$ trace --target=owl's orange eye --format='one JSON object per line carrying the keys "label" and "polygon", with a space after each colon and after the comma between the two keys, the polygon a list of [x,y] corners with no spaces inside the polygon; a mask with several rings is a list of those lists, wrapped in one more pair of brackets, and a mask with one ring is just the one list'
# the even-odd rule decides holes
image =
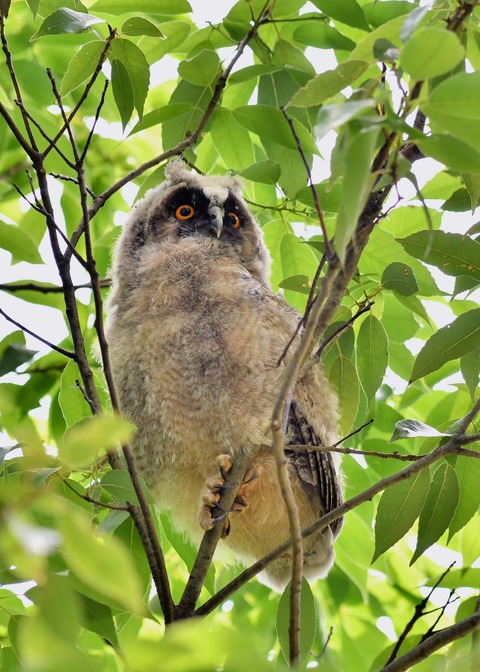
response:
{"label": "owl's orange eye", "polygon": [[228,221],[233,227],[233,228],[238,229],[240,226],[240,222],[239,218],[237,214],[233,212],[229,212],[227,215]]}
{"label": "owl's orange eye", "polygon": [[190,205],[181,205],[176,209],[175,214],[176,218],[180,220],[185,220],[189,219],[194,216],[195,212],[194,208]]}

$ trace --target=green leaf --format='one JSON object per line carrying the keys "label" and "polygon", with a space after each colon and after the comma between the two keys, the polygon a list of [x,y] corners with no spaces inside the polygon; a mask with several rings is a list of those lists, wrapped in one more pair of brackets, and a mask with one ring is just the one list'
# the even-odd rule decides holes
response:
{"label": "green leaf", "polygon": [[81,606],[81,611],[80,622],[84,628],[99,635],[108,641],[113,646],[118,648],[118,641],[111,608],[84,595],[77,592],[76,594]]}
{"label": "green leaf", "polygon": [[[302,665],[309,655],[315,639],[316,631],[316,622],[315,601],[309,583],[303,578],[301,587],[300,610],[300,620],[301,624],[300,637],[300,665]],[[276,619],[276,630],[281,649],[286,661],[290,661],[289,650],[290,599],[290,582],[283,592],[278,604]]]}
{"label": "green leaf", "polygon": [[374,178],[370,170],[370,167],[379,131],[376,127],[369,130],[351,134],[345,154],[344,163],[344,174],[342,183],[343,197],[341,201],[336,221],[334,241],[334,246],[339,258],[343,261],[347,244],[356,226],[359,217],[367,200]]}
{"label": "green leaf", "polygon": [[360,400],[360,385],[356,369],[354,365],[349,358],[344,357],[341,353],[333,362],[328,373],[330,381],[335,388],[338,396],[340,415],[339,426],[341,435],[345,436],[351,431],[354,421],[357,416]]}
{"label": "green leaf", "polygon": [[0,376],[15,370],[20,366],[28,361],[35,355],[37,351],[28,349],[25,344],[25,334],[21,331],[17,330],[7,335],[0,343]]}
{"label": "green leaf", "polygon": [[480,504],[479,488],[480,478],[480,459],[471,457],[462,456],[458,456],[455,465],[455,471],[457,476],[459,487],[459,497],[457,506],[449,526],[449,540],[460,530],[461,530],[478,511]]}
{"label": "green leaf", "polygon": [[408,265],[399,262],[395,262],[386,267],[382,277],[381,282],[385,289],[388,289],[404,296],[409,296],[418,292],[419,288],[413,271]]}
{"label": "green leaf", "polygon": [[34,264],[42,264],[43,261],[39,253],[38,248],[29,236],[16,225],[6,223],[0,219],[0,248],[5,250],[11,253],[13,263],[24,261]]}
{"label": "green leaf", "polygon": [[315,132],[318,139],[324,136],[330,131],[337,129],[353,119],[361,115],[366,110],[373,110],[375,103],[371,98],[364,100],[357,100],[344,102],[340,104],[334,104],[326,105],[322,107],[317,118],[317,122],[315,126]]}
{"label": "green leaf", "polygon": [[426,424],[414,419],[404,419],[395,423],[395,428],[389,443],[393,443],[395,441],[407,438],[428,437],[437,437],[448,436],[448,434],[440,432],[434,428]]}
{"label": "green leaf", "polygon": [[475,399],[476,390],[479,383],[480,373],[480,344],[478,346],[460,358],[460,369],[464,380],[470,393],[472,403]]}
{"label": "green leaf", "polygon": [[67,429],[64,436],[63,446],[59,450],[60,459],[73,467],[81,467],[89,464],[98,457],[100,453],[115,448],[117,444],[126,442],[134,429],[133,425],[118,417],[103,415],[97,415],[83,419]]}
{"label": "green leaf", "polygon": [[460,73],[447,78],[433,89],[427,101],[422,105],[422,109],[430,120],[480,152],[480,139],[477,135],[478,123],[480,119],[480,72]]}
{"label": "green leaf", "polygon": [[275,186],[280,177],[281,171],[280,165],[277,162],[269,160],[265,160],[254,163],[238,173],[245,178],[252,181]]}
{"label": "green leaf", "polygon": [[218,108],[212,116],[211,129],[212,140],[221,157],[230,170],[240,170],[251,166],[255,159],[252,141],[248,131],[236,121],[235,117],[232,111],[225,108]]}
{"label": "green leaf", "polygon": [[126,13],[143,13],[163,15],[172,15],[189,13],[193,10],[187,0],[125,0],[119,3],[114,0],[98,0],[94,5],[95,11],[118,15]]}
{"label": "green leaf", "polygon": [[297,275],[286,278],[279,283],[280,288],[298,292],[304,294],[309,295],[311,287],[311,277],[304,275]]}
{"label": "green leaf", "polygon": [[[260,138],[265,138],[288,148],[298,151],[297,143],[287,122],[281,111],[268,105],[257,105],[253,106],[245,106],[232,110],[238,122],[248,130],[260,136]],[[318,154],[318,149],[310,134],[304,126],[296,120],[294,122],[296,132],[304,151],[309,153]]]}
{"label": "green leaf", "polygon": [[330,49],[350,51],[355,48],[355,43],[326,22],[308,21],[308,17],[305,17],[305,22],[296,29],[293,36],[294,43],[306,46],[310,46],[322,49]]}
{"label": "green leaf", "polygon": [[135,108],[141,120],[143,113],[144,103],[148,92],[150,75],[150,69],[144,54],[134,43],[123,38],[119,37],[113,41],[111,49],[113,56],[121,62],[127,71],[133,93]]}
{"label": "green leaf", "polygon": [[45,36],[72,33],[82,33],[86,31],[93,25],[106,22],[102,19],[89,14],[81,13],[64,7],[54,12],[44,20],[39,29],[31,38],[32,41]]}
{"label": "green leaf", "polygon": [[430,79],[451,71],[465,56],[464,49],[455,33],[441,28],[427,26],[416,31],[407,41],[401,51],[400,63],[406,72],[411,75],[414,80],[420,81],[426,79]]}
{"label": "green leaf", "polygon": [[99,40],[94,40],[82,46],[70,61],[61,83],[60,93],[63,97],[74,90],[93,75],[105,46],[103,42]]}
{"label": "green leaf", "polygon": [[422,7],[417,7],[412,11],[410,10],[402,25],[400,33],[400,37],[402,42],[406,42],[419,26],[430,9],[429,5],[426,5]]}
{"label": "green leaf", "polygon": [[325,15],[355,28],[359,28],[368,32],[369,27],[361,7],[355,0],[336,0],[333,2],[330,0],[313,0],[313,4],[319,8]]}
{"label": "green leaf", "polygon": [[152,37],[163,38],[164,36],[158,28],[153,23],[146,19],[141,17],[133,17],[126,20],[123,24],[120,31],[122,34],[132,36],[143,36],[143,35]]}
{"label": "green leaf", "polygon": [[229,78],[229,85],[239,84],[261,76],[267,74],[272,74],[283,69],[281,65],[275,65],[255,64],[257,65],[248,66],[232,73]]}
{"label": "green leaf", "polygon": [[416,141],[422,153],[433,158],[451,168],[460,172],[464,172],[476,174],[480,173],[480,152],[474,148],[475,142],[470,144],[449,135],[430,135],[432,136],[421,138]]}
{"label": "green leaf", "polygon": [[445,274],[455,276],[468,276],[480,282],[480,244],[468,236],[461,234],[425,230],[413,234],[405,238],[397,239],[409,255],[429,264],[436,266]]}
{"label": "green leaf", "polygon": [[380,321],[370,313],[366,319],[362,322],[357,339],[357,365],[359,377],[364,391],[366,395],[368,407],[372,402],[376,393],[382,382],[388,363],[388,339],[384,328]]}
{"label": "green leaf", "polygon": [[220,61],[218,55],[213,51],[205,49],[191,58],[181,62],[178,67],[178,74],[184,79],[197,86],[209,86],[215,80],[220,69]]}
{"label": "green leaf", "polygon": [[130,120],[134,107],[134,93],[127,70],[120,60],[113,58],[112,63],[111,76],[112,88],[114,99],[121,118],[123,131]]}
{"label": "green leaf", "polygon": [[425,469],[405,480],[395,484],[384,491],[379,502],[375,522],[375,548],[372,563],[383,553],[391,547],[407,533],[419,515],[423,507],[430,483],[429,470]]}
{"label": "green leaf", "polygon": [[459,492],[458,482],[454,469],[447,463],[443,463],[435,470],[419,520],[419,528],[416,549],[410,562],[411,566],[424,552],[428,548],[437,541],[449,525],[458,502]]}
{"label": "green leaf", "polygon": [[478,205],[480,198],[480,175],[476,174],[462,173],[462,178],[470,197],[472,214],[475,210]]}
{"label": "green leaf", "polygon": [[307,107],[319,105],[329,98],[335,95],[351,84],[363,74],[369,65],[362,61],[347,61],[339,64],[337,68],[318,75],[312,79],[294,95],[289,105],[297,107]]}
{"label": "green leaf", "polygon": [[[127,501],[134,505],[138,505],[138,498],[129,474],[126,470],[114,469],[105,473],[100,482],[101,487],[111,494],[116,499],[120,501]],[[153,503],[153,499],[149,490],[143,480],[144,479],[140,479],[145,494],[149,503]]]}
{"label": "green leaf", "polygon": [[82,581],[100,594],[112,598],[131,612],[140,615],[145,614],[145,609],[142,603],[140,583],[135,567],[123,546],[114,538],[97,536],[91,527],[89,521],[70,509],[67,515],[61,519],[60,526],[63,538],[63,552],[70,568],[78,577]]}
{"label": "green leaf", "polygon": [[167,121],[175,119],[193,110],[192,106],[186,103],[173,103],[156,109],[144,115],[141,121],[139,121],[131,132],[131,135],[138,132]]}
{"label": "green leaf", "polygon": [[458,358],[477,347],[480,342],[480,309],[474,309],[462,314],[451,323],[440,329],[427,341],[416,358],[410,382],[425,376],[429,373],[437,370],[448,361]]}
{"label": "green leaf", "polygon": [[81,378],[77,364],[73,361],[69,361],[62,373],[60,391],[58,401],[67,426],[70,426],[82,419],[91,415],[91,409],[84,396],[79,385]]}

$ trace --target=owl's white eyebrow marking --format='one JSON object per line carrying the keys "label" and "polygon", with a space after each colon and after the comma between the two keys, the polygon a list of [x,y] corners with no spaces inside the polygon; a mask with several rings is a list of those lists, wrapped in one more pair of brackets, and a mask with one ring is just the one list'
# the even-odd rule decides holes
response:
{"label": "owl's white eyebrow marking", "polygon": [[203,188],[203,192],[210,201],[212,205],[216,205],[222,207],[229,196],[229,192],[227,188],[219,186],[214,186],[210,187],[206,186]]}

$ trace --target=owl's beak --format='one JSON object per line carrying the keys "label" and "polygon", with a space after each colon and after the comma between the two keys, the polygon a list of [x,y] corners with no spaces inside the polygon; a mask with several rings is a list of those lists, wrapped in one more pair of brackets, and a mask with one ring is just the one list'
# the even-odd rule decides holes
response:
{"label": "owl's beak", "polygon": [[216,206],[211,206],[208,210],[210,221],[211,226],[218,239],[223,231],[223,220],[224,212],[220,207]]}

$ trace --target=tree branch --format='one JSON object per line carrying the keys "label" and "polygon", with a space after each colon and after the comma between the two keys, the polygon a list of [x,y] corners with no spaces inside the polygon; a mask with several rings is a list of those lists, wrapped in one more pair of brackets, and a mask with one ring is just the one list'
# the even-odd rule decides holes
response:
{"label": "tree branch", "polygon": [[426,640],[415,647],[410,651],[391,663],[384,666],[380,672],[401,672],[410,668],[444,646],[479,629],[480,627],[480,610],[472,615],[451,626],[444,629],[432,635]]}
{"label": "tree branch", "polygon": [[[307,528],[302,531],[302,537],[306,538],[323,530],[336,520],[365,502],[370,500],[377,494],[401,481],[405,480],[422,470],[449,455],[461,454],[462,450],[460,441],[462,437],[455,435],[446,443],[400,471],[382,479],[359,494],[353,497],[323,516]],[[210,613],[233,593],[284,553],[291,547],[292,540],[288,540],[246,569],[195,611],[195,615],[201,616]]]}

